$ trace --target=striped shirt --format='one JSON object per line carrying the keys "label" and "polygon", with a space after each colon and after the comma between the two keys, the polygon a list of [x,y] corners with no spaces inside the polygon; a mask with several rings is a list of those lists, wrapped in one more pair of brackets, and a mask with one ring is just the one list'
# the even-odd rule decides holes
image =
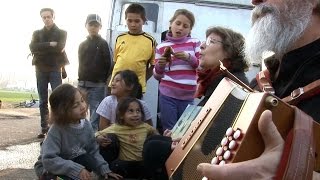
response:
{"label": "striped shirt", "polygon": [[[160,93],[167,96],[177,99],[182,100],[192,100],[196,89],[196,69],[199,64],[200,44],[201,44],[199,40],[194,38],[189,37],[175,38],[167,36],[167,40],[163,42],[156,47],[155,66],[153,72],[155,79],[160,80],[159,89]],[[160,67],[158,64],[158,60],[162,55],[166,47],[169,46],[172,48],[174,52],[179,52],[183,51],[190,54],[190,60],[186,61],[184,60],[178,59],[172,56],[172,63],[169,69],[169,63],[164,67]]]}

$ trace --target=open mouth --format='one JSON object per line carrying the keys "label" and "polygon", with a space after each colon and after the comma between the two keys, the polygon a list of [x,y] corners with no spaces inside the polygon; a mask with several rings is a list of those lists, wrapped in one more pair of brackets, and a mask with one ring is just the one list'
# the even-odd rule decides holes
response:
{"label": "open mouth", "polygon": [[140,121],[140,119],[132,119],[131,122],[136,123]]}

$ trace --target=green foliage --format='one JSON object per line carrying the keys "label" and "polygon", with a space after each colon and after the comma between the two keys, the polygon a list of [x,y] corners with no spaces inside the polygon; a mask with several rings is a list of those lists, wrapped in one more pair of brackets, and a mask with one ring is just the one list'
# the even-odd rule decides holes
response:
{"label": "green foliage", "polygon": [[38,99],[38,94],[33,92],[16,91],[0,90],[0,99],[2,102],[13,103],[17,103],[25,101],[30,101],[32,99],[31,96],[32,95],[34,99]]}

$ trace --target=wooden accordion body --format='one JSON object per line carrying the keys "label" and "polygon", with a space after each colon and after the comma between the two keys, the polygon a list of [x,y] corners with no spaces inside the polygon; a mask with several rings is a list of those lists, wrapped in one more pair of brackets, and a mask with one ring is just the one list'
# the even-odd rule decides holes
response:
{"label": "wooden accordion body", "polygon": [[[196,170],[197,165],[204,162],[210,163],[212,159],[216,156],[216,151],[225,135],[228,128],[231,127],[235,130],[240,128],[242,139],[237,143],[237,148],[231,155],[231,159],[227,162],[239,162],[255,158],[262,154],[264,147],[264,142],[258,130],[258,121],[260,116],[263,111],[268,109],[272,111],[273,120],[281,135],[284,139],[293,126],[294,114],[294,109],[289,105],[273,95],[266,93],[256,93],[250,92],[227,78],[224,78],[220,83],[205,105],[192,123],[188,130],[183,137],[166,162],[166,167],[169,178],[175,180],[194,180],[201,179],[202,175]],[[320,154],[320,125],[314,121],[314,138],[319,137],[316,139],[316,153]],[[314,170],[320,171],[320,156],[316,154],[315,166]]]}

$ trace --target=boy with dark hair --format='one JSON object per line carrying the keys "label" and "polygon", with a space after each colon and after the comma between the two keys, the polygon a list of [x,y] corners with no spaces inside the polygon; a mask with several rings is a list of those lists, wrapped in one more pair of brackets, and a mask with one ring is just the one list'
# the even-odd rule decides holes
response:
{"label": "boy with dark hair", "polygon": [[87,92],[89,108],[90,112],[90,121],[94,131],[98,131],[99,119],[99,115],[95,112],[100,103],[106,96],[106,84],[108,76],[110,75],[112,58],[111,54],[109,50],[110,49],[108,43],[98,34],[102,26],[100,15],[94,14],[88,14],[86,21],[85,26],[88,32],[88,35],[85,41],[82,42],[79,46],[78,56],[79,60],[78,79],[78,87],[83,90]]}
{"label": "boy with dark hair", "polygon": [[[128,27],[129,31],[121,34],[116,38],[116,42],[114,52],[114,61],[115,63],[111,79],[117,72],[122,70],[129,69],[133,71],[138,75],[139,81],[142,86],[143,93],[147,92],[146,91],[146,82],[152,75],[152,71],[154,66],[155,50],[156,42],[154,38],[150,35],[142,30],[142,26],[146,21],[146,13],[144,7],[138,4],[132,4],[128,6],[125,12],[126,23]],[[110,82],[109,87],[112,86]]]}
{"label": "boy with dark hair", "polygon": [[62,78],[66,77],[64,66],[69,63],[66,57],[65,48],[66,41],[67,37],[67,32],[63,30],[58,28],[54,21],[55,17],[53,9],[49,8],[44,8],[40,10],[40,15],[44,25],[42,29],[34,31],[33,33],[31,42],[29,46],[33,57],[32,63],[35,67],[37,84],[37,88],[39,96],[40,103],[39,104],[41,123],[41,131],[37,137],[40,138],[44,138],[49,128],[47,123],[48,113],[48,84],[50,84],[53,91],[58,85],[62,84]]}

